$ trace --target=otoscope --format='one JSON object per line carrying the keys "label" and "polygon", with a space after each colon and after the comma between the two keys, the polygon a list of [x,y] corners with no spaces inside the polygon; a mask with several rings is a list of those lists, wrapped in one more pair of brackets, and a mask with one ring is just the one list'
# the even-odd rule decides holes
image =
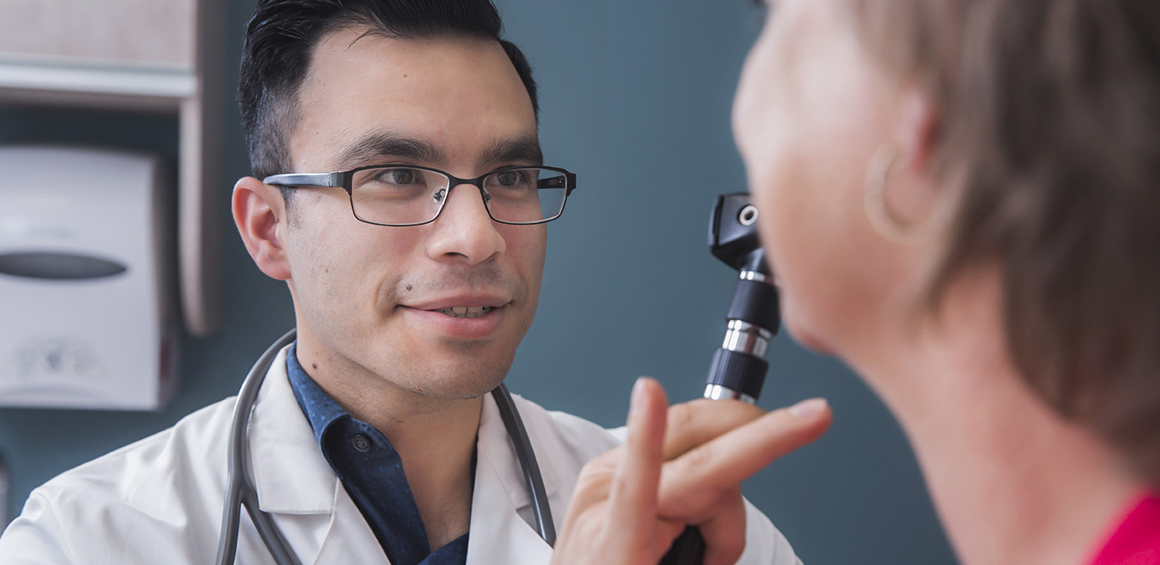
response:
{"label": "otoscope", "polygon": [[[723,343],[713,356],[704,393],[706,399],[735,399],[754,404],[760,394],[768,367],[766,355],[770,341],[779,328],[778,294],[757,231],[758,209],[751,203],[748,193],[732,193],[718,196],[712,211],[709,227],[709,246],[713,255],[739,272],[738,284],[726,316],[727,327]],[[696,527],[688,527],[675,541],[660,563],[664,565],[702,565],[706,544]]]}

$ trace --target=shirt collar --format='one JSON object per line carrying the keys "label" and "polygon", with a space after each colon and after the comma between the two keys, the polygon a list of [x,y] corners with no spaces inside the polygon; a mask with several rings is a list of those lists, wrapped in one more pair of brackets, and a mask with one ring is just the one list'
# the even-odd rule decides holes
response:
{"label": "shirt collar", "polygon": [[350,418],[349,413],[339,405],[331,396],[321,389],[302,367],[296,357],[296,342],[290,346],[286,358],[288,379],[298,403],[310,423],[317,442],[321,447],[324,434],[332,423],[341,418]]}

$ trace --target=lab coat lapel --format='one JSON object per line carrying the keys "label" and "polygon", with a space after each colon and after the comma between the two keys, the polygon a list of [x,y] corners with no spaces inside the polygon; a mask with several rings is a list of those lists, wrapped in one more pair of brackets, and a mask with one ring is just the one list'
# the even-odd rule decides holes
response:
{"label": "lab coat lapel", "polygon": [[250,463],[261,509],[274,515],[275,522],[303,564],[389,563],[380,545],[358,509],[320,453],[315,436],[295,397],[286,373],[285,348],[273,363],[262,386],[251,419],[249,434]]}
{"label": "lab coat lapel", "polygon": [[249,450],[254,480],[262,510],[267,512],[296,514],[329,513],[334,509],[334,486],[338,480],[320,453],[314,434],[294,395],[286,373],[286,349],[282,350],[273,363],[261,388],[251,418],[249,433]]}
{"label": "lab coat lapel", "polygon": [[343,488],[339,485],[335,498],[336,503],[333,518],[319,552],[315,565],[385,564],[389,564],[389,560],[386,556],[380,544],[356,505]]}
{"label": "lab coat lapel", "polygon": [[[513,446],[500,417],[497,406],[491,395],[485,395],[477,444],[476,476],[473,495],[467,565],[480,565],[500,563],[515,565],[548,563],[553,550],[520,515],[521,510],[530,513],[531,502]],[[552,466],[541,460],[540,465],[549,499],[559,490],[560,481]],[[525,419],[525,425],[532,431],[537,422]],[[563,516],[554,516],[559,521]]]}

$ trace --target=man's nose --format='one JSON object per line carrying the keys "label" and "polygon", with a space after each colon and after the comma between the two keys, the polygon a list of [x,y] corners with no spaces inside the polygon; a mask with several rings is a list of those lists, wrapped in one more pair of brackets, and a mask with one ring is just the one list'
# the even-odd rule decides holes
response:
{"label": "man's nose", "polygon": [[477,187],[466,183],[448,188],[445,205],[434,223],[434,230],[428,242],[428,253],[432,258],[441,259],[451,258],[472,265],[480,263],[506,250],[506,241],[491,218],[485,205],[483,192]]}

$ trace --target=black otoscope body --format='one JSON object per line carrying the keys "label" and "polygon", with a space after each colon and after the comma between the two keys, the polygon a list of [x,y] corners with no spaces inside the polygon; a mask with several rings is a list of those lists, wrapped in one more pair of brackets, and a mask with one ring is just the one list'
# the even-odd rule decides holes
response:
{"label": "black otoscope body", "polygon": [[[771,338],[778,332],[780,316],[777,291],[757,233],[758,209],[751,203],[748,193],[733,193],[718,196],[711,215],[709,229],[709,245],[713,255],[739,272],[739,281],[726,316],[727,328],[723,343],[713,356],[704,393],[706,399],[735,399],[754,404],[760,394],[769,365],[765,358]],[[697,528],[691,527],[675,540],[670,550],[661,561],[661,565],[702,565],[706,545]]]}
{"label": "black otoscope body", "polygon": [[758,211],[745,192],[719,196],[714,207],[709,229],[709,245],[713,255],[739,272],[739,281],[727,314],[727,329],[724,342],[714,355],[707,380],[704,397],[714,399],[731,398],[755,403],[760,394],[768,367],[766,355],[770,341],[778,330],[780,317],[777,291],[773,284],[772,275],[759,240],[756,226]]}

